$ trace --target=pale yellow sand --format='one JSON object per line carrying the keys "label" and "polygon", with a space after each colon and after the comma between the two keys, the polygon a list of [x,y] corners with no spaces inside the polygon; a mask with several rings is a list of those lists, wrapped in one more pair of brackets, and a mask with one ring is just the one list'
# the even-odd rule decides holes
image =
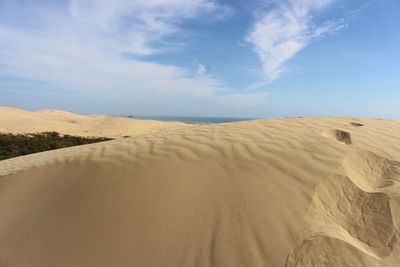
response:
{"label": "pale yellow sand", "polygon": [[[0,178],[0,266],[250,266],[400,266],[399,228],[400,224],[400,123],[386,120],[345,118],[285,118],[193,127],[48,152],[2,161],[0,167],[4,175],[24,165],[28,170]],[[354,126],[355,121],[364,125]]]}
{"label": "pale yellow sand", "polygon": [[63,111],[53,110],[44,110],[33,112],[7,107],[0,106],[0,132],[13,133],[30,133],[52,131],[77,136],[89,136],[102,137],[119,138],[125,136],[133,136],[174,129],[191,126],[193,125],[177,122],[165,122],[150,120],[139,120],[115,116],[97,115],[80,115]]}

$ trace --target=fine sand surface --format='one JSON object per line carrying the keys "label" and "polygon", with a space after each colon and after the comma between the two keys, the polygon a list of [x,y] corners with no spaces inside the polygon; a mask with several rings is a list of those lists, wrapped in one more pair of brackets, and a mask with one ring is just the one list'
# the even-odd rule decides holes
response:
{"label": "fine sand surface", "polygon": [[[8,160],[0,161],[0,227],[0,266],[7,266],[259,266],[400,266],[400,122],[384,120],[353,118],[286,118],[261,120],[192,127],[41,153]],[[7,174],[24,169],[14,174]]]}
{"label": "fine sand surface", "polygon": [[126,136],[133,136],[174,129],[191,126],[193,125],[177,122],[165,122],[150,120],[140,120],[115,116],[99,115],[81,115],[63,111],[55,110],[42,110],[33,112],[7,107],[0,106],[0,133],[32,133],[54,131],[63,134],[67,134],[77,136],[88,136],[99,137],[120,138]]}

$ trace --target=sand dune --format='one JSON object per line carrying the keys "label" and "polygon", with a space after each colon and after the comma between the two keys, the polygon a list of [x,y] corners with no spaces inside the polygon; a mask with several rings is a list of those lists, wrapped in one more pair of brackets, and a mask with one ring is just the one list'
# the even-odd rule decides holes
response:
{"label": "sand dune", "polygon": [[125,136],[133,136],[174,129],[191,126],[193,125],[177,122],[165,122],[149,120],[140,120],[114,116],[98,115],[81,115],[63,111],[55,110],[42,110],[33,112],[12,108],[0,106],[0,132],[13,133],[26,133],[54,131],[64,134],[79,136],[89,136],[102,137],[119,138]]}
{"label": "sand dune", "polygon": [[190,127],[95,144],[35,154],[0,162],[0,215],[0,265],[5,266],[304,266],[400,266],[399,228],[400,224],[400,123],[395,121],[354,118],[286,118]]}

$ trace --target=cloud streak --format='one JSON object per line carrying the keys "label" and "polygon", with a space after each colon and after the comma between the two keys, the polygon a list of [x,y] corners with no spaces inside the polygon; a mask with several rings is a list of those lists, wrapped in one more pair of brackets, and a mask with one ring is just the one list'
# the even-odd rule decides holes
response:
{"label": "cloud streak", "polygon": [[246,41],[252,45],[253,49],[258,55],[262,64],[262,72],[266,81],[270,82],[279,78],[283,71],[283,64],[308,45],[314,39],[328,33],[334,33],[345,27],[343,20],[333,21],[328,21],[319,25],[314,21],[314,15],[323,11],[338,0],[283,0],[281,1],[275,1],[266,11],[256,15],[257,19],[251,31],[246,38]]}
{"label": "cloud streak", "polygon": [[214,0],[190,0],[186,1],[174,0],[152,0],[142,1],[120,0],[71,0],[70,4],[68,9],[72,19],[80,25],[84,25],[88,28],[99,29],[105,34],[109,34],[113,39],[124,43],[126,51],[141,55],[146,55],[161,52],[159,47],[153,47],[154,43],[160,42],[165,45],[162,38],[180,32],[179,26],[184,20],[198,18],[204,15],[210,15],[216,20],[225,18],[230,12],[229,8],[219,5]]}

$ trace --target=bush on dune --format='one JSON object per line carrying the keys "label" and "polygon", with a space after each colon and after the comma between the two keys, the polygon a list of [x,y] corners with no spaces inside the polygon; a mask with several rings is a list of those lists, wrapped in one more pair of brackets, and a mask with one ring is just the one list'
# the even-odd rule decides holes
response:
{"label": "bush on dune", "polygon": [[73,146],[94,143],[105,141],[112,140],[111,138],[99,137],[83,137],[67,135],[61,135],[56,132],[42,132],[44,133],[24,134],[18,134],[0,133],[0,160],[6,159],[10,158],[29,154],[39,152]]}

